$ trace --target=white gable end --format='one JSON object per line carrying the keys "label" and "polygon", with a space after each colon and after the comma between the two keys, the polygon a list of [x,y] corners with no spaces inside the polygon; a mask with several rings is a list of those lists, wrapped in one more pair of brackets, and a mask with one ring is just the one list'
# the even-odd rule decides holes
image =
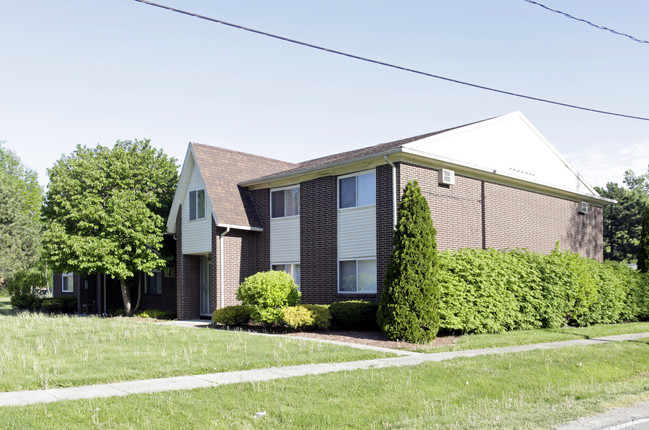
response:
{"label": "white gable end", "polygon": [[467,126],[404,145],[405,149],[426,157],[540,184],[586,195],[597,195],[593,188],[571,168],[556,150],[531,124],[519,111],[511,114]]}

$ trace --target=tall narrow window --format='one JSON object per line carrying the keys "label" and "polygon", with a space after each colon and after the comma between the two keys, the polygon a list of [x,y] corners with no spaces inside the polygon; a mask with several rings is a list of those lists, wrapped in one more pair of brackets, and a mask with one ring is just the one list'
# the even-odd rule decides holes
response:
{"label": "tall narrow window", "polygon": [[74,291],[74,288],[73,273],[64,273],[66,274],[62,274],[62,292],[66,292],[70,293]]}
{"label": "tall narrow window", "polygon": [[365,173],[339,178],[339,209],[362,206],[374,205],[376,201],[376,181],[375,172],[371,172]]}
{"label": "tall narrow window", "polygon": [[189,219],[193,220],[205,218],[205,192],[204,188],[199,190],[191,191],[189,193]]}
{"label": "tall narrow window", "polygon": [[145,281],[144,290],[145,294],[162,294],[162,272],[158,271],[154,271],[152,276],[146,276]]}
{"label": "tall narrow window", "polygon": [[291,188],[271,191],[271,214],[272,218],[279,218],[283,217],[296,216],[300,214],[300,192],[299,187],[293,187]]}

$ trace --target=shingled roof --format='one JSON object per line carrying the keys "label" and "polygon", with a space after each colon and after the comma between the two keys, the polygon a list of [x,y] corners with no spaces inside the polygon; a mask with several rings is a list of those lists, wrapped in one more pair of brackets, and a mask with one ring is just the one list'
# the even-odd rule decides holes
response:
{"label": "shingled roof", "polygon": [[248,192],[238,186],[239,183],[257,177],[271,174],[293,168],[296,164],[232,150],[195,143],[190,143],[194,159],[201,173],[217,224],[258,228],[263,227],[261,222]]}

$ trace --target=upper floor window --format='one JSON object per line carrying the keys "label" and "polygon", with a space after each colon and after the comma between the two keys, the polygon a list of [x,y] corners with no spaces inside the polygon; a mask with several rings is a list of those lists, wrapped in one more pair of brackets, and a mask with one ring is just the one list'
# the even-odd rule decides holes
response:
{"label": "upper floor window", "polygon": [[338,181],[339,209],[372,205],[376,204],[376,185],[375,172],[371,171],[340,177]]}
{"label": "upper floor window", "polygon": [[271,191],[271,218],[277,218],[300,215],[300,192],[299,187],[293,187],[284,189],[276,190]]}
{"label": "upper floor window", "polygon": [[205,218],[205,191],[204,189],[189,191],[189,219],[193,220]]}
{"label": "upper floor window", "polygon": [[66,292],[70,293],[75,291],[74,290],[73,273],[66,273],[62,274],[62,292]]}

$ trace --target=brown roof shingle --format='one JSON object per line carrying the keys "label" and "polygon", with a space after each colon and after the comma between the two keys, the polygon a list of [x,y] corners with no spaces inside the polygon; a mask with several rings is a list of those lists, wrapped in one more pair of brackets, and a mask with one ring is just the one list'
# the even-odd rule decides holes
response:
{"label": "brown roof shingle", "polygon": [[194,143],[190,143],[197,164],[200,171],[218,223],[237,226],[250,227],[263,227],[253,203],[247,191],[237,186],[241,182],[293,168],[295,164],[232,150]]}

